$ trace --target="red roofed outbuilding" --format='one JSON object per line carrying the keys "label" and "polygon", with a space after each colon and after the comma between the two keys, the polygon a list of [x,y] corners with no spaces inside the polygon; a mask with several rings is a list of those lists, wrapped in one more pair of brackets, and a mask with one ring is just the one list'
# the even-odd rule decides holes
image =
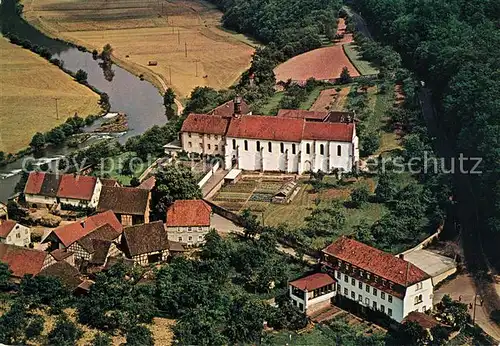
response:
{"label": "red roofed outbuilding", "polygon": [[169,240],[186,244],[191,246],[203,244],[205,240],[205,236],[209,231],[211,227],[211,215],[212,211],[210,206],[203,200],[177,200],[167,210],[166,224],[165,224]]}
{"label": "red roofed outbuilding", "polygon": [[331,276],[326,273],[315,273],[295,280],[289,283],[289,295],[293,305],[297,306],[299,310],[309,315],[321,309],[326,308],[331,305],[332,300],[335,296],[336,282]]}

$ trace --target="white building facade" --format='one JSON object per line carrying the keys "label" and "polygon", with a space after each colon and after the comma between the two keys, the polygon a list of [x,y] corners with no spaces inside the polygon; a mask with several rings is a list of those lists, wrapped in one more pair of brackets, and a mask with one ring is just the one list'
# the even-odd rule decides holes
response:
{"label": "white building facade", "polygon": [[325,273],[316,273],[290,282],[288,286],[289,296],[293,305],[297,307],[300,311],[310,315],[318,311],[329,307],[333,298],[335,297],[335,280]]}
{"label": "white building facade", "polygon": [[28,246],[31,242],[31,232],[30,228],[22,225],[11,220],[0,220],[0,243],[19,246]]}

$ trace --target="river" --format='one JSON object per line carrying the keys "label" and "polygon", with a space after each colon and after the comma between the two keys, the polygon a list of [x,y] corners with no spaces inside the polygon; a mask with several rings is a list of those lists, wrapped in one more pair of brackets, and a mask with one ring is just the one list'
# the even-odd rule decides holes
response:
{"label": "river", "polygon": [[[155,125],[164,125],[167,121],[163,104],[163,99],[158,90],[150,83],[142,80],[117,65],[113,64],[112,69],[115,75],[111,81],[106,80],[98,60],[94,60],[91,53],[83,52],[68,44],[48,37],[26,22],[16,13],[14,0],[3,0],[0,13],[0,23],[3,31],[6,27],[9,32],[40,46],[48,48],[55,58],[62,60],[65,68],[75,72],[79,69],[85,70],[88,75],[87,81],[91,85],[108,94],[112,112],[122,112],[126,114],[128,119],[129,129],[126,134],[117,139],[123,144],[129,137],[140,134]],[[22,167],[22,159],[0,168],[0,201],[5,201],[13,194],[15,186],[20,178],[19,174]],[[74,149],[63,147],[47,149],[34,163],[39,164],[52,161]]]}

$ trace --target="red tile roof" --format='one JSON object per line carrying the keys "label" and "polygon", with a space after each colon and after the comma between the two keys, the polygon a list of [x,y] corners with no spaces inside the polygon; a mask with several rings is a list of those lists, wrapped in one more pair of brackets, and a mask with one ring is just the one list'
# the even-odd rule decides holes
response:
{"label": "red tile roof", "polygon": [[210,226],[211,207],[207,203],[202,200],[177,200],[171,205],[167,211],[167,218],[166,223],[167,227],[185,227],[194,226],[198,227],[205,226]]}
{"label": "red tile roof", "polygon": [[277,117],[282,117],[300,119],[314,120],[318,120],[322,121],[323,120],[328,116],[329,112],[325,111],[311,111],[307,110],[287,109],[280,109],[278,112]]}
{"label": "red tile roof", "polygon": [[[224,117],[232,117],[234,114],[234,100],[231,100],[217,107],[208,113],[211,115],[214,115]],[[240,106],[241,114],[244,115],[251,113],[249,105],[242,99],[241,100]]]}
{"label": "red tile roof", "polygon": [[67,249],[57,249],[50,252],[50,253],[55,260],[57,261],[61,261],[73,255],[74,253],[70,251],[67,251]]}
{"label": "red tile roof", "polygon": [[39,273],[42,269],[47,253],[43,251],[11,245],[4,244],[0,244],[0,261],[8,264],[13,276],[19,278],[27,274],[35,275]]}
{"label": "red tile roof", "polygon": [[325,273],[317,273],[295,280],[289,283],[291,285],[304,291],[311,291],[334,283],[335,281],[331,276]]}
{"label": "red tile roof", "polygon": [[184,121],[180,132],[187,132],[209,134],[213,134],[224,135],[229,123],[229,119],[213,115],[201,114],[197,114],[191,113]]}
{"label": "red tile roof", "polygon": [[9,220],[4,220],[0,219],[0,237],[2,238],[6,238],[8,235],[10,233],[17,223],[15,221]]}
{"label": "red tile roof", "polygon": [[308,140],[321,140],[330,141],[351,142],[353,137],[354,131],[354,123],[334,123],[312,122],[306,122],[305,125],[303,135],[303,139]]}
{"label": "red tile roof", "polygon": [[76,222],[56,228],[52,233],[56,236],[63,245],[67,247],[76,241],[80,239],[101,226],[108,224],[121,234],[123,227],[112,211],[107,211]]}
{"label": "red tile roof", "polygon": [[305,122],[303,119],[281,118],[270,116],[244,116],[240,118],[232,118],[227,133],[227,137],[241,138],[258,139],[294,142],[300,142],[302,138],[302,135]]}
{"label": "red tile roof", "polygon": [[29,175],[24,191],[25,194],[37,194],[40,192],[45,176],[46,173],[42,172],[31,172]]}
{"label": "red tile roof", "polygon": [[413,311],[412,311],[403,319],[402,324],[409,322],[415,322],[419,324],[422,328],[426,329],[430,329],[434,327],[439,325],[443,326],[444,325],[431,316],[421,312]]}
{"label": "red tile roof", "polygon": [[324,253],[333,256],[348,263],[385,279],[391,281],[404,287],[407,287],[431,277],[422,270],[411,263],[385,252],[349,238],[342,237],[321,251]]}
{"label": "red tile roof", "polygon": [[149,190],[151,191],[155,186],[156,180],[155,176],[152,176],[142,182],[137,188]]}
{"label": "red tile roof", "polygon": [[57,193],[57,197],[64,198],[76,199],[81,200],[91,200],[95,187],[97,181],[96,177],[87,176],[79,175],[66,174],[61,177],[59,187]]}

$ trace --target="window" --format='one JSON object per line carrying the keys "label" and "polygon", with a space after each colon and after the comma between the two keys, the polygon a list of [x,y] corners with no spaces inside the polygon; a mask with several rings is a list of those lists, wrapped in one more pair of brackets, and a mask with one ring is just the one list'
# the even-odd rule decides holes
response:
{"label": "window", "polygon": [[21,234],[20,233],[16,233],[16,238],[21,238]]}
{"label": "window", "polygon": [[339,284],[337,284],[337,289],[340,293],[341,289],[341,285]]}
{"label": "window", "polygon": [[199,134],[199,137],[200,139],[203,138],[203,134]]}
{"label": "window", "polygon": [[385,293],[383,292],[381,292],[381,297],[384,301],[385,299]]}
{"label": "window", "polygon": [[423,287],[423,282],[420,282],[416,284],[416,290],[422,289]]}
{"label": "window", "polygon": [[366,292],[370,293],[370,286],[368,285],[366,285]]}
{"label": "window", "polygon": [[192,232],[192,227],[188,227],[188,232]]}
{"label": "window", "polygon": [[393,300],[391,295],[388,295],[388,299],[389,303],[392,303],[392,299]]}
{"label": "window", "polygon": [[375,301],[373,301],[373,305],[372,305],[374,310],[377,310],[377,302]]}
{"label": "window", "polygon": [[292,154],[296,154],[296,145],[294,144],[292,144]]}
{"label": "window", "polygon": [[351,278],[351,283],[354,287],[356,284],[356,282],[354,278]]}
{"label": "window", "polygon": [[337,156],[341,156],[341,147],[339,144],[337,147]]}
{"label": "window", "polygon": [[183,237],[178,237],[178,241],[181,242],[183,241]]}
{"label": "window", "polygon": [[365,305],[368,306],[370,305],[370,299],[369,298],[365,298]]}
{"label": "window", "polygon": [[[232,141],[232,147],[234,151],[236,148],[236,141],[234,138]],[[245,150],[247,150],[246,148]]]}
{"label": "window", "polygon": [[391,316],[392,316],[392,309],[390,308],[388,308],[388,315]]}
{"label": "window", "polygon": [[248,142],[246,139],[244,142],[244,147],[245,151],[248,151]]}
{"label": "window", "polygon": [[192,142],[188,142],[188,147],[191,148],[192,148]]}
{"label": "window", "polygon": [[426,306],[423,306],[422,308],[422,312],[425,312],[426,310]]}
{"label": "window", "polygon": [[344,288],[344,295],[347,296],[348,296],[348,289],[346,288]]}
{"label": "window", "polygon": [[360,293],[358,296],[358,301],[362,303],[363,299],[362,295]]}
{"label": "window", "polygon": [[341,274],[338,270],[337,273],[337,278],[341,279]]}
{"label": "window", "polygon": [[367,273],[366,275],[367,279],[370,279],[370,273]]}
{"label": "window", "polygon": [[419,296],[415,296],[414,301],[414,303],[415,305],[420,303],[424,300],[422,300],[422,295],[417,295]]}
{"label": "window", "polygon": [[360,277],[363,277],[363,272],[364,274],[363,270],[360,269],[359,273]]}
{"label": "window", "polygon": [[257,141],[256,144],[256,150],[259,151],[260,151],[261,146],[260,145],[260,141]]}
{"label": "window", "polygon": [[192,241],[193,237],[191,236],[189,236],[188,239],[190,241]]}
{"label": "window", "polygon": [[203,148],[203,144],[201,143],[199,143],[199,146],[202,150]]}
{"label": "window", "polygon": [[310,145],[308,142],[306,145],[306,154],[310,154]]}
{"label": "window", "polygon": [[284,153],[284,143],[280,143],[280,152],[283,153]]}
{"label": "window", "polygon": [[354,291],[353,291],[351,291],[351,297],[354,301],[356,297],[356,295]]}
{"label": "window", "polygon": [[380,306],[380,311],[384,313],[385,313],[385,306],[383,305]]}
{"label": "window", "polygon": [[9,236],[8,239],[8,241],[11,241],[11,236]]}
{"label": "window", "polygon": [[218,135],[214,135],[214,139],[217,140],[218,140]]}
{"label": "window", "polygon": [[373,288],[373,295],[376,296],[377,296],[377,289],[375,288]]}
{"label": "window", "polygon": [[209,134],[207,135],[208,139],[211,139],[211,135]]}
{"label": "window", "polygon": [[358,281],[358,285],[359,289],[362,289],[363,287],[363,283],[360,281]]}
{"label": "window", "polygon": [[188,133],[188,137],[191,138],[192,137],[191,133]]}
{"label": "window", "polygon": [[215,150],[218,150],[218,145],[215,145]]}
{"label": "window", "polygon": [[207,144],[208,151],[209,150],[211,149],[211,145],[209,144]]}
{"label": "window", "polygon": [[198,231],[202,231],[202,227],[198,227]]}
{"label": "window", "polygon": [[25,234],[28,234],[28,230],[25,230]]}
{"label": "window", "polygon": [[349,277],[346,275],[344,275],[344,281],[348,283],[349,281]]}
{"label": "window", "polygon": [[320,146],[320,155],[324,155],[324,146],[322,143]]}

